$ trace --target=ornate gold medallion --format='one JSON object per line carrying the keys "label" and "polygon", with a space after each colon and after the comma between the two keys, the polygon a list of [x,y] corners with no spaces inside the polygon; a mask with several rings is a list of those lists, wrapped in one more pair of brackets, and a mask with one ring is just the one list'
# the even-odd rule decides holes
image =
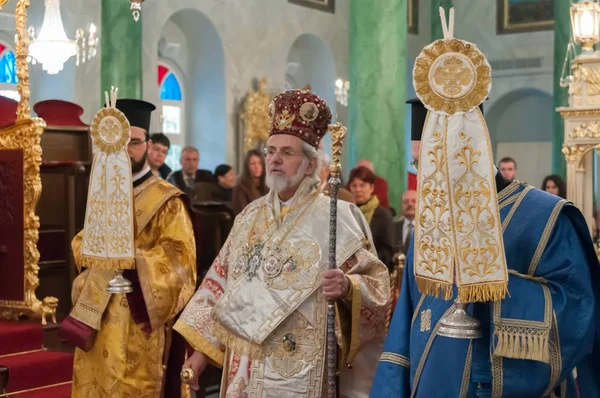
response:
{"label": "ornate gold medallion", "polygon": [[283,259],[281,256],[280,252],[277,248],[273,250],[269,248],[268,253],[265,257],[262,264],[262,269],[266,284],[270,286],[270,280],[275,278],[279,276],[282,271],[283,267]]}
{"label": "ornate gold medallion", "polygon": [[487,98],[491,85],[491,67],[484,56],[475,45],[458,39],[437,40],[425,48],[416,60],[413,72],[413,80],[417,95],[428,109],[448,115],[470,112]]}
{"label": "ornate gold medallion", "polygon": [[93,120],[91,128],[91,135],[95,145],[102,151],[108,154],[117,152],[123,149],[129,140],[129,133],[130,125],[124,114],[116,108],[104,108],[96,114]]}
{"label": "ornate gold medallion", "polygon": [[299,113],[302,119],[306,122],[311,122],[317,119],[319,112],[317,105],[312,102],[306,102],[300,107],[300,111]]}
{"label": "ornate gold medallion", "polygon": [[245,267],[248,262],[248,257],[244,254],[240,254],[237,258],[234,263],[233,268],[233,273],[235,278],[236,278],[241,274]]}

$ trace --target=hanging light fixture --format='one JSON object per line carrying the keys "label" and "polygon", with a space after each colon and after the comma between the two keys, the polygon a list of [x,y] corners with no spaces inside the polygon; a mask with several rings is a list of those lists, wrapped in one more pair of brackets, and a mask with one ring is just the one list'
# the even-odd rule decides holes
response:
{"label": "hanging light fixture", "polygon": [[56,74],[62,70],[65,62],[72,56],[77,55],[77,43],[73,40],[69,40],[65,32],[60,11],[60,0],[45,0],[45,12],[42,26],[41,26],[38,37],[29,45],[29,55],[38,62],[42,64],[42,68],[50,74]]}
{"label": "hanging light fixture", "polygon": [[87,39],[83,29],[76,29],[76,40],[70,40],[66,35],[60,11],[60,0],[45,0],[45,10],[43,22],[37,37],[35,37],[35,30],[32,26],[29,29],[30,40],[28,61],[32,62],[32,64],[41,63],[43,69],[49,74],[57,74],[62,70],[65,62],[69,60],[72,56],[77,56],[76,64],[78,65],[93,57],[97,54],[97,49],[99,40],[96,34],[96,27],[91,23]]}
{"label": "hanging light fixture", "polygon": [[144,1],[145,0],[129,0],[131,5],[130,10],[132,11],[135,22],[138,22],[140,17],[141,7],[141,6]]}
{"label": "hanging light fixture", "polygon": [[573,37],[574,41],[582,46],[582,51],[585,55],[594,51],[593,47],[595,43],[600,42],[600,7],[596,2],[587,0],[581,0],[577,3],[572,3],[570,10]]}
{"label": "hanging light fixture", "polygon": [[341,79],[337,79],[335,83],[335,90],[334,92],[336,97],[336,101],[339,102],[342,106],[347,107],[348,105],[349,92],[350,88],[350,81],[345,81]]}

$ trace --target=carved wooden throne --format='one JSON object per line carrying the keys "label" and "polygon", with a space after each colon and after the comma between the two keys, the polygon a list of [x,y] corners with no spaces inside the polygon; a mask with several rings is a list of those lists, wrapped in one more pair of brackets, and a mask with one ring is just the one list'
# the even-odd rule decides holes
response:
{"label": "carved wooden throne", "polygon": [[[48,315],[52,317],[56,312],[57,298],[48,297],[41,301],[36,297],[35,291],[39,284],[38,273],[39,252],[36,245],[39,237],[39,220],[35,213],[36,206],[41,192],[40,167],[41,161],[41,136],[46,124],[41,118],[31,118],[29,99],[30,95],[28,66],[26,60],[28,52],[27,17],[28,0],[18,0],[15,13],[17,34],[16,47],[16,58],[18,82],[17,88],[20,98],[14,119],[8,126],[0,127],[0,319],[16,319],[23,317],[42,319]],[[0,4],[7,2],[0,0]]]}

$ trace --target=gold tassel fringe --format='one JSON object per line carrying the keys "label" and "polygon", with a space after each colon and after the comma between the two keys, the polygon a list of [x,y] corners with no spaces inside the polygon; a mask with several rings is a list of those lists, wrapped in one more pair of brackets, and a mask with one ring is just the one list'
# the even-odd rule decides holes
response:
{"label": "gold tassel fringe", "polygon": [[82,267],[91,268],[97,268],[111,270],[115,270],[119,269],[123,270],[130,269],[135,269],[135,258],[121,258],[123,259],[105,258],[90,257],[83,254],[82,259]]}
{"label": "gold tassel fringe", "polygon": [[507,281],[500,282],[480,284],[458,287],[458,295],[462,302],[472,303],[477,302],[490,302],[504,299],[508,291]]}
{"label": "gold tassel fringe", "polygon": [[432,280],[416,276],[418,277],[415,278],[419,291],[423,294],[428,295],[437,298],[442,298],[445,300],[449,300],[452,298],[453,294],[452,284],[449,284],[445,282]]}
{"label": "gold tassel fringe", "polygon": [[540,361],[545,363],[549,363],[549,331],[542,331],[538,330],[534,331],[508,331],[501,326],[496,328],[495,335],[497,342],[493,355],[509,358]]}
{"label": "gold tassel fringe", "polygon": [[234,335],[231,333],[216,321],[215,320],[213,327],[212,334],[219,342],[235,352],[247,356],[252,360],[256,359],[260,360],[264,358],[263,350],[261,346]]}

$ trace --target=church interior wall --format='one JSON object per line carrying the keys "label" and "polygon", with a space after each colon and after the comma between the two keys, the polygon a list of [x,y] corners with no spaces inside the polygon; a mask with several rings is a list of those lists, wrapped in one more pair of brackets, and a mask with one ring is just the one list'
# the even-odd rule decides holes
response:
{"label": "church interior wall", "polygon": [[[223,133],[226,129],[225,74],[225,58],[221,39],[214,25],[205,15],[194,9],[189,10],[185,9],[173,14],[170,19],[182,32],[188,43],[195,43],[188,47],[188,62],[182,61],[188,69],[187,76],[187,95],[185,99],[186,113],[186,143],[199,148],[201,167],[212,170],[226,158],[226,144]],[[145,66],[144,72],[146,76],[147,71]]]}
{"label": "church interior wall", "polygon": [[[143,32],[144,98],[155,103],[159,96],[158,88],[149,85],[155,80],[155,66],[158,61],[157,48],[160,37],[160,28],[179,10],[195,10],[203,14],[213,25],[221,41],[224,55],[225,115],[223,126],[215,127],[199,135],[188,126],[191,142],[199,146],[201,153],[201,167],[215,167],[216,160],[203,153],[203,146],[208,151],[216,153],[223,151],[223,160],[234,163],[236,158],[239,104],[245,96],[252,81],[256,78],[268,77],[270,90],[274,93],[284,89],[288,55],[296,38],[306,33],[318,36],[332,52],[336,67],[336,76],[347,80],[348,44],[348,0],[337,0],[335,14],[317,11],[278,0],[261,0],[260,4],[243,0],[217,1],[170,0],[144,3]],[[191,83],[191,91],[202,90],[208,94],[211,87],[196,87]],[[194,111],[209,112],[207,107]],[[214,144],[218,150],[213,151]]]}
{"label": "church interior wall", "polygon": [[552,143],[553,119],[543,115],[550,115],[553,108],[553,97],[548,93],[538,89],[513,87],[511,91],[499,98],[487,112],[487,122],[493,146],[495,150],[496,160],[506,156],[514,158],[518,165],[517,178],[535,186],[540,187],[544,177],[549,174],[552,166]]}
{"label": "church interior wall", "polygon": [[515,158],[519,169],[516,177],[538,187],[545,175],[551,174],[552,167],[550,150],[553,132],[553,115],[554,111],[552,103],[553,77],[554,30],[507,34],[497,34],[496,28],[497,22],[496,0],[472,0],[461,6],[456,8],[456,19],[455,36],[475,43],[486,56],[492,67],[492,89],[488,100],[485,105],[486,111],[493,112],[495,105],[508,95],[513,99],[502,112],[503,116],[498,123],[487,123],[493,138],[493,144],[497,162],[503,155]]}
{"label": "church interior wall", "polygon": [[[455,9],[455,25],[454,36],[476,44],[485,55],[492,67],[492,87],[490,95],[484,106],[496,162],[503,156],[514,156],[519,166],[518,177],[536,186],[540,184],[544,176],[551,173],[551,155],[550,151],[553,131],[553,116],[554,108],[551,100],[553,91],[553,72],[554,34],[553,30],[510,34],[498,34],[496,29],[497,23],[497,2],[493,0],[463,0]],[[419,0],[419,30],[418,35],[409,34],[407,41],[407,99],[415,96],[412,84],[412,71],[415,60],[424,46],[431,42],[431,0]],[[406,109],[405,131],[407,142],[410,138],[410,108]],[[501,115],[500,121],[495,116],[490,120],[490,111]],[[407,159],[411,158],[409,145],[407,147]],[[504,102],[507,98],[511,99],[512,104]]]}
{"label": "church interior wall", "polygon": [[[318,36],[311,34],[303,34],[295,40],[289,53],[287,60],[286,78],[291,88],[303,88],[306,84],[310,84],[312,91],[325,100],[328,104],[332,111],[332,117],[335,122],[337,116],[337,108],[341,107],[336,102],[334,93],[336,76],[335,73],[335,63],[332,52],[322,40]],[[324,150],[329,153],[331,140],[328,134],[322,141]]]}
{"label": "church interior wall", "polygon": [[[331,52],[334,63],[334,78],[348,78],[348,36],[349,0],[336,0],[336,14],[318,11],[277,0],[262,0],[258,3],[244,0],[165,0],[145,2],[143,8],[143,59],[144,99],[155,103],[159,102],[159,90],[156,84],[156,68],[159,61],[169,62],[181,72],[186,99],[187,144],[197,145],[203,152],[201,167],[211,168],[223,161],[236,163],[239,137],[238,113],[240,104],[254,78],[268,77],[270,90],[274,93],[285,87],[290,54],[297,39],[306,33],[318,37]],[[493,66],[493,83],[490,98],[485,105],[486,111],[493,109],[496,102],[511,92],[522,89],[535,89],[550,95],[553,90],[553,31],[546,31],[498,35],[496,31],[496,0],[466,0],[456,11],[455,36],[476,43]],[[100,105],[101,92],[105,89],[100,87],[100,54],[77,68],[71,58],[65,65],[64,71],[54,76],[46,74],[39,65],[30,65],[32,103],[51,98],[57,98],[76,102],[84,108],[83,121],[89,122]],[[67,35],[73,38],[77,27],[87,28],[93,22],[102,35],[100,0],[62,0],[61,12]],[[419,0],[419,33],[407,35],[407,99],[414,95],[411,76],[414,60],[421,50],[431,39],[431,5],[429,0]],[[505,131],[492,131],[496,156],[500,153],[497,145],[520,142],[542,142],[530,134],[543,128],[547,135],[545,142],[551,140],[551,129],[541,123],[550,123],[553,110],[546,101],[540,117],[521,121],[519,141]],[[222,81],[207,77],[206,62],[214,61],[213,57],[202,58],[198,46],[204,42],[209,32],[201,31],[207,24],[193,21],[210,21],[223,52]],[[0,13],[0,40],[6,42],[12,40],[14,2],[9,2]],[[29,25],[40,27],[43,18],[43,2],[32,2],[29,13]],[[159,56],[159,44],[162,39],[180,46],[174,57]],[[327,98],[341,122],[347,122],[347,109]],[[409,139],[410,116],[408,108],[404,134]],[[154,117],[152,131],[160,131],[159,117]],[[539,173],[550,172],[543,161],[538,164]],[[184,32],[180,24],[197,24],[188,32]],[[535,97],[527,96],[519,103],[526,107],[527,101],[536,101]],[[193,10],[197,14],[186,13],[175,15],[181,10]],[[505,129],[501,123],[490,128]],[[521,165],[527,159],[517,159]],[[205,79],[195,78],[204,73]]]}

